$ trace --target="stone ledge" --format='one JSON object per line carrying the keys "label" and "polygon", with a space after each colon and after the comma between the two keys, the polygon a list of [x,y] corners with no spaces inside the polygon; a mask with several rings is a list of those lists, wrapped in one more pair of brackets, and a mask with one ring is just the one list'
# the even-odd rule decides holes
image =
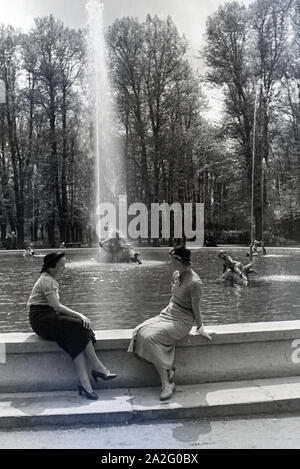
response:
{"label": "stone ledge", "polygon": [[[191,335],[178,345],[179,348],[194,347],[215,345],[276,341],[300,338],[300,320],[298,321],[291,321],[273,322],[217,325],[207,326],[207,329],[215,334],[211,342],[199,336],[193,336]],[[33,333],[8,333],[6,334],[0,334],[0,343],[5,343],[7,354],[45,353],[62,351],[54,342],[43,340]],[[95,347],[98,351],[105,350],[126,350],[130,341],[132,330],[103,330],[95,332],[97,341]]]}
{"label": "stone ledge", "polygon": [[[204,383],[286,377],[300,375],[300,321],[255,323],[213,326],[207,328],[216,333],[212,341],[199,336],[189,336],[176,347],[175,363],[176,369],[176,384],[181,385],[191,385]],[[69,356],[53,342],[45,341],[34,334],[0,334],[0,345],[5,344],[6,354],[2,353],[2,363],[0,363],[0,392],[65,391],[73,389],[77,379],[74,363]],[[128,330],[97,331],[96,351],[100,358],[110,370],[118,375],[117,379],[107,382],[100,380],[95,386],[102,389],[121,388],[143,388],[159,385],[159,378],[153,366],[143,360],[138,360],[133,353],[126,353],[132,331]]]}

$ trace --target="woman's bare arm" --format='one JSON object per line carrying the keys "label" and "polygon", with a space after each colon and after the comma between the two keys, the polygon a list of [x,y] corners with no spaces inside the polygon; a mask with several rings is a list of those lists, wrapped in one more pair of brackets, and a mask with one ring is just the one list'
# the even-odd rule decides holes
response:
{"label": "woman's bare arm", "polygon": [[200,296],[196,296],[192,298],[192,307],[197,327],[196,334],[205,337],[210,340],[211,340],[211,335],[206,332],[204,328],[200,308],[201,297]]}
{"label": "woman's bare arm", "polygon": [[200,309],[200,305],[201,297],[199,296],[192,298],[192,307],[196,323],[197,327],[198,328],[200,329],[203,325],[203,323]]}
{"label": "woman's bare arm", "polygon": [[48,304],[56,311],[60,313],[62,313],[71,317],[76,317],[80,318],[83,322],[83,326],[86,328],[90,329],[91,325],[90,324],[90,320],[80,313],[77,312],[61,304],[57,295],[55,292],[54,292],[47,295]]}

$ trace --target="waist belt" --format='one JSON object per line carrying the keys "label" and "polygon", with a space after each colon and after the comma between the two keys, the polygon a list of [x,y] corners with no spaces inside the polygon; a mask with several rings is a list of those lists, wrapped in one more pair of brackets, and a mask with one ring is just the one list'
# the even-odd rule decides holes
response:
{"label": "waist belt", "polygon": [[173,303],[184,310],[188,312],[193,314],[193,310],[185,307],[181,305],[173,300],[171,300],[172,302]]}

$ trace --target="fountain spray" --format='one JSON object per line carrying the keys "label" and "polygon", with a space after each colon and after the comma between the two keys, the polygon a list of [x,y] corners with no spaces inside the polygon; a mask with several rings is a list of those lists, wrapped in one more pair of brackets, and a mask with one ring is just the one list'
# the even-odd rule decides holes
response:
{"label": "fountain spray", "polygon": [[101,226],[100,215],[100,204],[107,203],[112,203],[117,204],[118,197],[120,193],[124,192],[124,177],[123,158],[120,140],[116,126],[117,119],[113,93],[113,88],[110,81],[107,52],[104,30],[104,6],[97,0],[89,0],[86,4],[86,8],[88,15],[87,50],[88,62],[88,74],[89,96],[93,134],[93,152],[95,156],[95,201],[97,225],[96,230],[99,239],[105,235],[104,226]]}

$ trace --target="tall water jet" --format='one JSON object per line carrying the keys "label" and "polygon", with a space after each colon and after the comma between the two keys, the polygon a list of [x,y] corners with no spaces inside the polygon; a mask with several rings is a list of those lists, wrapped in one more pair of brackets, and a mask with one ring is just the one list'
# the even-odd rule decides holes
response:
{"label": "tall water jet", "polygon": [[116,114],[116,107],[114,101],[113,90],[109,76],[108,57],[104,31],[104,10],[103,5],[97,0],[89,0],[86,4],[86,8],[88,15],[87,50],[88,62],[88,77],[89,95],[91,114],[91,120],[93,131],[93,149],[95,160],[95,205],[97,225],[96,229],[99,240],[104,234],[100,219],[99,207],[101,203],[108,202],[113,203],[117,205],[118,196],[125,191],[123,161],[120,138],[116,124],[118,120]]}

